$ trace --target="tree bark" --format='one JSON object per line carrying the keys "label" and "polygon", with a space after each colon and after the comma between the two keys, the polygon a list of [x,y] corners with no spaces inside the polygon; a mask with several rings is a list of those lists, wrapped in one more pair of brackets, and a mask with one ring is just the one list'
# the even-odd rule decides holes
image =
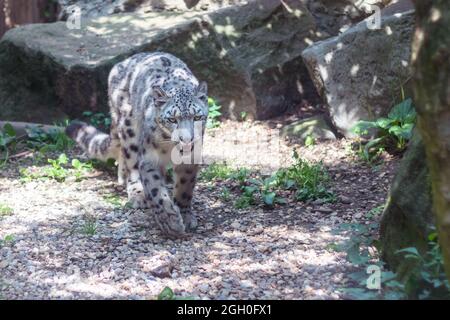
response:
{"label": "tree bark", "polygon": [[433,207],[447,275],[450,280],[450,0],[415,0],[416,10],[416,29],[413,46],[412,57],[414,72],[413,82],[416,107],[418,114],[418,126],[424,140],[432,187],[433,201]]}
{"label": "tree bark", "polygon": [[[41,23],[56,20],[56,4],[51,3],[49,0],[0,0],[0,37],[8,30],[19,25],[31,23]],[[46,17],[45,11],[48,11],[49,17]]]}

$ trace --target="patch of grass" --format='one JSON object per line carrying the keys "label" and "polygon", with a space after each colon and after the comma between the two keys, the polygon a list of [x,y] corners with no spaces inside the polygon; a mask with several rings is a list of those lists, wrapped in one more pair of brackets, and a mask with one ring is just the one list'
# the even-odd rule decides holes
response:
{"label": "patch of grass", "polygon": [[220,179],[221,180],[225,180],[229,178],[233,172],[233,169],[228,166],[229,165],[218,163],[212,163],[212,164],[205,168],[200,172],[200,179],[204,181],[211,181]]}
{"label": "patch of grass", "polygon": [[92,236],[96,234],[98,227],[97,219],[94,219],[96,218],[90,216],[86,216],[81,227],[81,233],[88,236]]}
{"label": "patch of grass", "polygon": [[0,217],[12,215],[14,211],[11,207],[5,204],[0,203]]}
{"label": "patch of grass", "polygon": [[[272,207],[277,204],[282,205],[287,203],[286,199],[280,196],[282,190],[290,190],[295,191],[295,199],[298,201],[304,201],[321,199],[325,202],[335,202],[336,198],[335,194],[328,190],[330,180],[325,169],[321,163],[310,163],[300,158],[297,152],[294,150],[294,156],[295,163],[291,167],[279,170],[270,176],[266,177],[262,177],[246,168],[233,169],[225,164],[220,164],[214,163],[203,170],[200,174],[201,179],[205,181],[223,180],[227,180],[235,182],[239,185],[241,192],[239,198],[235,201],[234,206],[239,209],[243,209],[256,204],[261,201],[265,206]],[[229,198],[229,191],[226,191],[226,198]],[[223,189],[221,193],[221,198],[223,198]]]}
{"label": "patch of grass", "polygon": [[221,107],[222,106],[218,105],[214,99],[210,97],[208,97],[208,107],[209,111],[207,120],[206,127],[210,129],[219,127],[220,125],[220,121],[218,121],[218,120],[222,114],[220,111]]}
{"label": "patch of grass", "polygon": [[122,208],[123,201],[122,200],[118,195],[114,194],[108,194],[103,197],[105,201],[106,202],[112,205],[113,207],[118,208]]}
{"label": "patch of grass", "polygon": [[293,155],[295,162],[290,168],[279,170],[275,175],[275,182],[277,186],[287,189],[296,189],[296,200],[303,201],[321,199],[325,200],[327,202],[332,202],[336,201],[336,196],[332,192],[328,190],[329,177],[322,163],[310,163],[300,158],[297,152],[295,150]]}

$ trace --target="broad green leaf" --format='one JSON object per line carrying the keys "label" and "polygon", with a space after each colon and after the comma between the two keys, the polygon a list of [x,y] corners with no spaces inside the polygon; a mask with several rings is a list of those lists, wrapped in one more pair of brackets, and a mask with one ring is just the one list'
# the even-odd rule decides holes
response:
{"label": "broad green leaf", "polygon": [[390,119],[397,120],[402,122],[406,122],[406,120],[411,118],[411,117],[415,116],[415,112],[412,106],[412,100],[413,99],[409,98],[394,106],[393,109],[389,112],[388,116]]}
{"label": "broad green leaf", "polygon": [[418,251],[417,248],[413,247],[407,247],[409,248],[400,249],[402,250],[398,250],[394,253],[398,254],[403,253],[409,253],[417,256],[421,256],[420,255]]}
{"label": "broad green leaf", "polygon": [[395,121],[391,119],[387,118],[378,118],[380,119],[376,120],[376,125],[381,128],[384,129],[388,129]]}
{"label": "broad green leaf", "polygon": [[66,164],[68,163],[68,159],[66,155],[67,154],[62,153],[64,154],[61,154],[58,158],[58,163],[61,164]]}
{"label": "broad green leaf", "polygon": [[16,132],[12,125],[10,123],[6,123],[3,128],[4,133],[10,137],[14,137],[16,136]]}
{"label": "broad green leaf", "polygon": [[272,206],[274,204],[274,200],[276,195],[275,192],[271,192],[269,193],[263,194],[262,198],[263,198],[264,203],[270,206]]}

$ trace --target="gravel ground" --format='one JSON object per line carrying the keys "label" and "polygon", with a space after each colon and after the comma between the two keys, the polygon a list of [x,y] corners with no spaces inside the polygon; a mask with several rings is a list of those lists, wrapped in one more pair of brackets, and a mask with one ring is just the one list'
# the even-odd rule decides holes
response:
{"label": "gravel ground", "polygon": [[[153,299],[168,285],[178,295],[209,299],[345,299],[339,289],[349,285],[348,273],[355,270],[345,259],[345,254],[330,249],[330,245],[342,241],[346,237],[332,232],[342,222],[368,223],[365,213],[384,203],[396,160],[387,157],[380,166],[371,167],[358,163],[348,151],[349,141],[343,140],[319,143],[312,147],[303,147],[293,142],[271,139],[270,150],[277,149],[276,160],[268,152],[261,156],[261,150],[267,150],[267,139],[255,139],[277,131],[279,124],[225,122],[219,129],[210,130],[205,140],[205,160],[210,161],[225,160],[232,165],[241,165],[267,171],[289,165],[293,147],[297,149],[302,157],[311,160],[323,160],[332,180],[331,187],[340,200],[333,204],[293,202],[269,210],[260,205],[238,210],[233,205],[233,198],[225,202],[219,195],[224,186],[230,187],[228,181],[200,182],[194,195],[194,207],[199,217],[199,229],[186,240],[168,240],[162,236],[149,216],[138,210],[125,209],[116,202],[126,203],[126,195],[116,183],[114,174],[97,169],[79,183],[70,178],[61,183],[51,180],[19,181],[19,167],[31,167],[34,155],[16,159],[0,172],[0,203],[13,209],[12,214],[0,216],[0,239],[9,239],[0,245],[0,299]],[[82,158],[78,149],[69,152],[70,157]]]}

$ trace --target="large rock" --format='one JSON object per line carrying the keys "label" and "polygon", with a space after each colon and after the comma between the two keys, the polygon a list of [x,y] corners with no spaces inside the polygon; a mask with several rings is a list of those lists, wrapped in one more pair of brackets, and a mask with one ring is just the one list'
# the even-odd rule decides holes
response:
{"label": "large rock", "polygon": [[428,235],[432,232],[434,225],[432,210],[431,185],[429,179],[429,174],[426,162],[426,157],[423,142],[417,130],[414,135],[402,160],[393,181],[389,194],[388,201],[382,216],[380,227],[380,237],[382,248],[382,254],[383,258],[393,270],[397,271],[402,275],[406,275],[413,265],[413,260],[409,259],[404,259],[402,255],[396,254],[397,250],[409,247],[415,247],[423,253],[426,252]]}
{"label": "large rock", "polygon": [[310,37],[315,27],[314,21],[303,5],[297,1],[261,0],[244,6],[224,8],[213,12],[204,14],[197,12],[172,13],[118,14],[84,21],[80,30],[67,28],[65,22],[24,26],[8,31],[0,43],[0,118],[12,120],[50,122],[65,115],[76,117],[86,110],[107,111],[107,76],[113,65],[131,55],[139,52],[160,50],[172,53],[186,62],[199,79],[208,81],[210,95],[222,105],[225,116],[239,120],[241,112],[246,111],[250,118],[265,119],[280,114],[309,95],[315,97],[316,93],[300,55],[307,45],[305,39]]}
{"label": "large rock", "polygon": [[[374,119],[386,115],[393,106],[395,97],[399,95],[401,85],[411,76],[410,62],[412,37],[414,29],[414,10],[404,10],[412,7],[408,6],[399,6],[397,10],[388,7],[384,9],[381,21],[381,29],[369,29],[365,20],[352,27],[340,35],[314,44],[305,50],[302,55],[318,91],[329,106],[329,110],[332,120],[341,133],[348,137],[353,136],[351,130],[358,121]],[[403,11],[398,15],[397,11]]]}

